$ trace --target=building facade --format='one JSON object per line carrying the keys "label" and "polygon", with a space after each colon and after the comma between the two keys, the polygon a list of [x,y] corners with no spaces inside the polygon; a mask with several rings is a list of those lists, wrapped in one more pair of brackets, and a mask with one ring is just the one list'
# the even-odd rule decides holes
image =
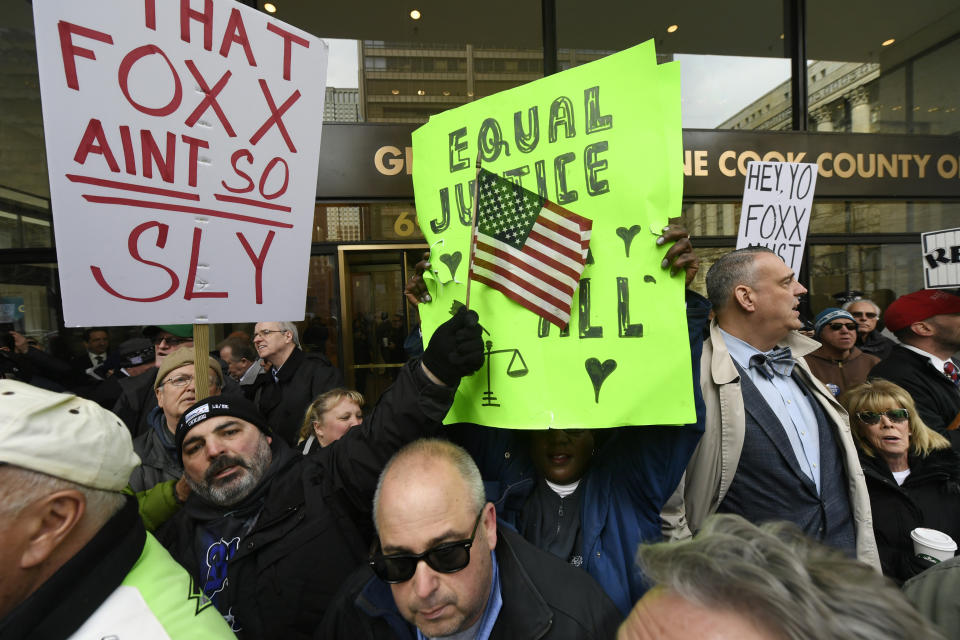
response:
{"label": "building facade", "polygon": [[[681,214],[707,266],[736,243],[743,162],[802,149],[821,169],[802,279],[811,291],[807,308],[811,315],[832,302],[834,293],[855,289],[885,305],[895,296],[923,286],[917,265],[920,232],[960,226],[960,10],[949,0],[908,7],[892,0],[836,2],[807,0],[803,17],[790,13],[797,2],[738,1],[721,6],[702,0],[672,7],[612,0],[558,7],[553,23],[555,50],[545,52],[542,43],[551,30],[541,11],[558,3],[523,4],[495,1],[469,10],[432,2],[420,5],[424,16],[415,21],[390,3],[362,0],[345,9],[297,0],[277,4],[278,17],[319,36],[357,39],[359,66],[357,89],[328,88],[304,321],[302,327],[355,384],[376,395],[395,365],[381,343],[398,313],[405,336],[416,326],[415,310],[402,302],[401,287],[426,246],[417,224],[411,182],[410,132],[432,115],[542,77],[546,67],[564,70],[653,37],[661,61],[680,59],[683,88],[685,198]],[[63,326],[45,159],[31,3],[15,0],[0,19],[0,323],[41,338],[58,334],[75,347],[79,331]],[[911,158],[951,156],[958,162],[926,165],[925,177]],[[250,326],[215,326],[213,339]],[[324,166],[341,168],[337,182],[325,181]],[[112,328],[115,343],[138,329]],[[769,78],[762,73],[773,67],[783,72]],[[803,47],[796,47],[797,34],[806,34]],[[955,182],[935,177],[952,172]],[[89,241],[96,242],[97,230],[91,227]]]}

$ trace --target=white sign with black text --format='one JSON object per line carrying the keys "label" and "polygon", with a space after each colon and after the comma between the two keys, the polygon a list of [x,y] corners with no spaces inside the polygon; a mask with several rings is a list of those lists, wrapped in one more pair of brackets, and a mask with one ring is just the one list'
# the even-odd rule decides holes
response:
{"label": "white sign with black text", "polygon": [[748,163],[736,249],[758,245],[772,249],[797,275],[801,268],[804,247],[808,231],[817,175],[817,165],[813,163],[755,162]]}
{"label": "white sign with black text", "polygon": [[921,233],[922,256],[924,275],[924,288],[929,289],[960,287],[960,228],[948,229]]}

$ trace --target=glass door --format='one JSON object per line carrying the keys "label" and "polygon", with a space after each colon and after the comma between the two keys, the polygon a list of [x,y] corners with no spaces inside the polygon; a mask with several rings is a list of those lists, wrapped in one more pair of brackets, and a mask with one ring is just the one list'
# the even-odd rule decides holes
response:
{"label": "glass door", "polygon": [[341,283],[341,298],[343,325],[344,376],[347,386],[363,393],[369,406],[375,404],[385,389],[399,375],[399,370],[408,359],[422,353],[422,344],[419,338],[419,317],[415,308],[406,302],[403,293],[404,286],[427,245],[355,245],[338,247]]}

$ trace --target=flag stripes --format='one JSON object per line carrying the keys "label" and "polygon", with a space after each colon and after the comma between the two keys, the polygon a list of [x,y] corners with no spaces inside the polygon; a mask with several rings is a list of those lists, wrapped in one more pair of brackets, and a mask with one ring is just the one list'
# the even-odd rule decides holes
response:
{"label": "flag stripes", "polygon": [[479,173],[480,187],[478,191],[478,224],[472,247],[474,254],[470,278],[497,290],[524,307],[562,328],[568,326],[573,297],[587,258],[592,221],[534,194],[507,180],[481,169]]}

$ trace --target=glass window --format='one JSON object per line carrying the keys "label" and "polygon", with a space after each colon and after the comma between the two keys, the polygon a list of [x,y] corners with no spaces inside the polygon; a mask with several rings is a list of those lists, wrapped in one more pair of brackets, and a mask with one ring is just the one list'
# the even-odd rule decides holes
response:
{"label": "glass window", "polygon": [[[960,57],[960,11],[955,3],[928,2],[924,3],[885,3],[882,9],[882,19],[861,20],[855,13],[862,10],[857,4],[808,4],[807,51],[810,58],[808,97],[811,130],[874,133],[905,133],[951,135],[960,130],[960,67],[955,63]],[[857,24],[854,32],[848,27]]]}
{"label": "glass window", "polygon": [[[0,22],[0,117],[0,189],[8,188],[26,196],[49,198],[49,189],[45,153],[38,72],[31,3],[14,2],[5,7]],[[0,235],[6,231],[7,224],[0,220]]]}
{"label": "glass window", "polygon": [[416,211],[413,203],[372,203],[356,205],[335,205],[317,204],[315,210],[313,242],[410,241],[422,240],[423,236],[416,219]]}
{"label": "glass window", "polygon": [[914,244],[859,244],[855,245],[814,245],[810,247],[809,258],[810,277],[809,288],[810,310],[814,314],[830,306],[837,306],[836,294],[852,290],[860,291],[862,296],[871,299],[884,309],[898,296],[923,288],[922,271],[919,266],[919,247]]}
{"label": "glass window", "polygon": [[60,302],[57,270],[55,264],[22,264],[18,265],[0,265],[0,322],[13,323],[14,329],[29,336],[41,337],[57,330],[63,324],[59,319],[61,306]]}
{"label": "glass window", "polygon": [[674,57],[681,65],[682,126],[686,128],[788,130],[791,126],[790,59],[679,54]]}
{"label": "glass window", "polygon": [[340,316],[336,260],[332,255],[311,256],[309,269],[305,318],[303,322],[297,323],[303,349],[307,351],[321,352],[330,360],[333,365],[339,367],[341,362],[339,350],[340,338]]}
{"label": "glass window", "polygon": [[[729,129],[791,129],[790,60],[784,54],[782,2],[714,3],[700,2],[682,6],[651,3],[624,3],[616,8],[616,15],[609,15],[602,9],[592,12],[558,9],[558,66],[563,69],[654,38],[659,62],[680,61],[682,109],[682,126],[686,128]],[[602,28],[604,22],[631,26],[630,30],[614,27]]]}
{"label": "glass window", "polygon": [[[808,233],[814,237],[818,234],[836,234],[919,233],[957,226],[957,222],[960,218],[960,202],[918,202],[884,201],[855,202],[845,201],[821,201],[814,203]],[[683,205],[682,221],[693,236],[736,236],[738,232],[741,202],[687,203]]]}

